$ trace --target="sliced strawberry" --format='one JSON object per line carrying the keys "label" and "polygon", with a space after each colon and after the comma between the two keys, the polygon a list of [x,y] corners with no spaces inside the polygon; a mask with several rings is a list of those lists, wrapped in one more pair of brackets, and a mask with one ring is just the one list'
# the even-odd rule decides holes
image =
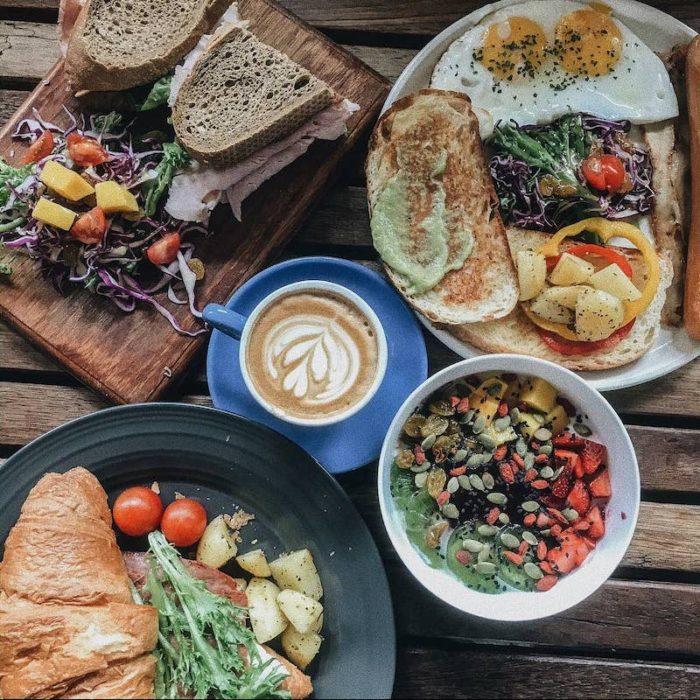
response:
{"label": "sliced strawberry", "polygon": [[548,560],[557,572],[564,574],[568,573],[576,567],[577,550],[576,546],[564,545],[553,549],[548,552]]}
{"label": "sliced strawberry", "polygon": [[607,468],[603,468],[598,475],[597,475],[590,481],[589,486],[590,493],[594,497],[609,498],[612,494],[609,474]]}
{"label": "sliced strawberry", "polygon": [[555,497],[563,499],[566,498],[570,490],[571,483],[571,479],[569,476],[562,473],[558,479],[553,483],[551,488],[551,492]]}
{"label": "sliced strawberry", "polygon": [[586,545],[589,551],[591,551],[595,549],[596,548],[596,544],[593,540],[588,537],[582,537],[581,539]]}
{"label": "sliced strawberry", "polygon": [[581,452],[581,460],[584,473],[589,475],[595,473],[606,458],[607,451],[605,446],[590,440],[586,440]]}
{"label": "sliced strawberry", "polygon": [[569,504],[580,516],[584,516],[590,508],[591,504],[591,498],[588,489],[583,481],[578,478],[575,482],[573,487],[570,492],[567,500]]}
{"label": "sliced strawberry", "polygon": [[605,525],[602,514],[599,507],[595,504],[587,514],[586,518],[590,524],[590,527],[587,533],[587,536],[595,540],[600,539],[605,534]]}
{"label": "sliced strawberry", "polygon": [[585,439],[578,436],[570,432],[565,432],[552,438],[552,442],[555,447],[564,448],[568,450],[576,450],[581,449],[584,445]]}
{"label": "sliced strawberry", "polygon": [[539,498],[540,502],[548,508],[553,508],[557,510],[561,510],[564,506],[565,502],[565,498],[559,498],[555,496],[551,495],[546,495]]}

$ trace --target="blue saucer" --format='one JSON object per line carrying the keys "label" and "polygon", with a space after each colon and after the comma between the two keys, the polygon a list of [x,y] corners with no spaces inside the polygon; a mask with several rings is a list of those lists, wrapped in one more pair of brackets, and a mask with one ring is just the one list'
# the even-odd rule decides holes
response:
{"label": "blue saucer", "polygon": [[241,287],[226,304],[228,308],[245,315],[250,313],[261,299],[281,287],[298,281],[317,279],[340,284],[360,295],[375,311],[384,328],[388,347],[388,362],[385,377],[376,395],[362,410],[347,420],[327,427],[311,428],[296,426],[277,419],[262,408],[249,393],[240,371],[238,356],[238,342],[218,331],[213,331],[208,350],[207,373],[210,392],[216,407],[260,422],[286,436],[304,448],[331,473],[336,474],[356,469],[378,458],[385,435],[395,414],[408,395],[427,378],[427,355],[421,328],[415,317],[401,298],[384,278],[358,264],[330,257],[307,257],[278,264],[258,274]]}

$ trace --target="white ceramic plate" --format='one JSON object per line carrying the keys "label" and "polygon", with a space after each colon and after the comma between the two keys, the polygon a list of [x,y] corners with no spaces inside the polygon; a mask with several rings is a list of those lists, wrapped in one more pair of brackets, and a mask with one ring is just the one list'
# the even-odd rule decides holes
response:
{"label": "white ceramic plate", "polygon": [[[413,392],[395,416],[385,440],[379,464],[378,479],[379,500],[384,523],[393,545],[407,568],[419,582],[440,599],[461,611],[493,620],[518,621],[538,619],[559,613],[579,603],[595,592],[610,576],[620,563],[632,538],[637,519],[640,499],[640,479],[634,448],[622,423],[610,405],[596,390],[574,373],[544,360],[514,355],[493,355],[460,362],[434,375]],[[449,382],[472,375],[493,371],[514,373],[544,378],[575,405],[579,412],[587,416],[586,423],[592,430],[595,438],[607,446],[612,495],[606,510],[606,533],[581,567],[561,579],[554,588],[545,593],[512,591],[493,595],[471,590],[447,570],[432,568],[410,542],[406,533],[403,513],[395,507],[391,493],[390,476],[397,443],[405,422],[412,412],[434,392]]]}
{"label": "white ceramic plate", "polygon": [[[644,383],[665,375],[685,365],[700,355],[700,343],[691,340],[683,329],[662,327],[656,342],[649,352],[637,361],[624,367],[598,372],[582,372],[579,374],[600,391],[616,390]],[[503,7],[518,4],[524,0],[503,0],[479,9],[450,26],[429,43],[410,63],[396,82],[384,106],[384,111],[398,99],[429,85],[434,67],[447,48],[469,28],[491,13]],[[680,43],[687,43],[696,35],[695,31],[678,20],[663,12],[634,0],[606,0],[607,4],[613,8],[615,15],[646,43],[653,51],[667,51]],[[421,322],[441,341],[456,353],[465,358],[479,357],[485,353],[437,328],[427,319],[420,317]]]}

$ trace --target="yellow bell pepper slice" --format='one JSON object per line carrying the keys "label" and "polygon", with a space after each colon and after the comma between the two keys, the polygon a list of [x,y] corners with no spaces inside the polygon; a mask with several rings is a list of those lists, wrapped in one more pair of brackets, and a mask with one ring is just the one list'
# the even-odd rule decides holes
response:
{"label": "yellow bell pepper slice", "polygon": [[[587,230],[596,234],[606,243],[615,236],[631,241],[641,253],[647,267],[647,281],[639,299],[631,302],[625,302],[625,316],[620,328],[628,324],[646,310],[655,297],[661,278],[661,271],[658,257],[654,247],[639,228],[627,223],[599,218],[590,218],[564,228],[552,236],[546,243],[541,246],[538,252],[547,257],[560,255],[560,245],[567,238],[578,235]],[[546,330],[553,332],[568,340],[579,340],[575,333],[565,325],[546,321],[533,314],[528,306],[523,303],[522,310],[532,322]]]}

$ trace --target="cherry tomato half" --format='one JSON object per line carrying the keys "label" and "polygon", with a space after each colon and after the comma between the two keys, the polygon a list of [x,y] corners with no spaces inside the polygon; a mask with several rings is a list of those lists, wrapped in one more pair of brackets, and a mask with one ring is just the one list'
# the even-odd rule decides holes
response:
{"label": "cherry tomato half", "polygon": [[29,148],[21,159],[21,164],[25,165],[38,162],[52,153],[55,145],[53,134],[50,130],[45,130]]}
{"label": "cherry tomato half", "polygon": [[542,340],[549,348],[562,355],[568,356],[579,355],[587,355],[597,351],[613,348],[621,342],[631,331],[637,319],[633,319],[630,323],[620,328],[608,337],[602,340],[593,342],[585,341],[572,341],[562,338],[555,333],[543,329],[538,327],[537,330]]}
{"label": "cherry tomato half", "polygon": [[159,240],[152,244],[147,250],[147,256],[150,262],[156,265],[166,265],[171,263],[175,260],[180,249],[181,240],[178,232],[172,232],[166,234]]}
{"label": "cherry tomato half", "polygon": [[207,514],[203,506],[197,501],[187,498],[174,501],[168,505],[161,520],[161,530],[168,541],[178,547],[187,547],[193,545],[202,537],[207,524]]}
{"label": "cherry tomato half", "polygon": [[112,509],[114,520],[118,528],[125,534],[131,536],[143,536],[157,529],[160,524],[163,511],[163,507],[160,497],[148,487],[132,487],[121,493],[116,500]]}
{"label": "cherry tomato half", "polygon": [[97,244],[101,242],[107,228],[107,221],[103,209],[96,207],[86,213],[81,215],[75,222],[70,230],[71,235],[76,239],[85,244]]}
{"label": "cherry tomato half", "polygon": [[73,132],[67,136],[68,151],[71,159],[79,166],[84,167],[99,165],[105,163],[109,158],[108,154],[96,140],[82,135],[77,132]]}
{"label": "cherry tomato half", "polygon": [[582,166],[582,172],[587,182],[595,189],[599,191],[605,191],[612,193],[621,191],[626,178],[626,172],[623,162],[616,156],[609,154],[599,156],[592,156],[583,161]]}

